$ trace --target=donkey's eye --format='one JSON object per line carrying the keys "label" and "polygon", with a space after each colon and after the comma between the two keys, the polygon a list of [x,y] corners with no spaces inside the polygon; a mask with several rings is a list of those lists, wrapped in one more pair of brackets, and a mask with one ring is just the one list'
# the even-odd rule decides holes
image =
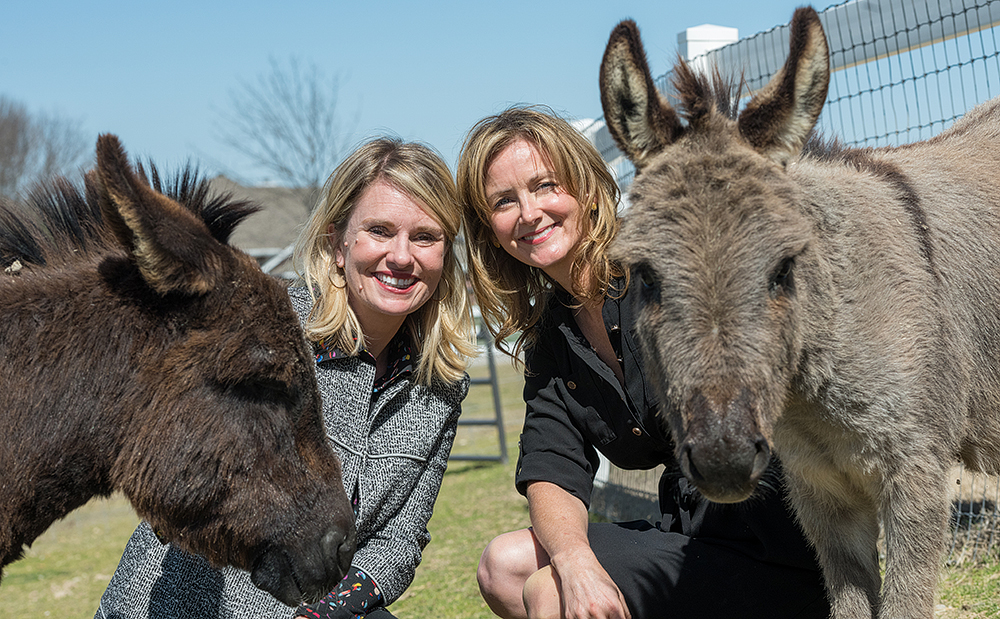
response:
{"label": "donkey's eye", "polygon": [[770,278],[769,290],[773,299],[783,292],[788,293],[794,290],[793,272],[794,258],[789,257],[782,260]]}
{"label": "donkey's eye", "polygon": [[653,273],[652,269],[647,265],[641,265],[633,269],[634,274],[640,285],[640,291],[645,300],[659,301],[659,283]]}
{"label": "donkey's eye", "polygon": [[643,265],[636,270],[636,274],[643,287],[647,288],[651,288],[655,286],[655,281],[649,268]]}
{"label": "donkey's eye", "polygon": [[248,377],[230,386],[231,392],[256,402],[273,402],[282,401],[286,402],[293,399],[292,390],[285,383],[276,380],[252,377]]}

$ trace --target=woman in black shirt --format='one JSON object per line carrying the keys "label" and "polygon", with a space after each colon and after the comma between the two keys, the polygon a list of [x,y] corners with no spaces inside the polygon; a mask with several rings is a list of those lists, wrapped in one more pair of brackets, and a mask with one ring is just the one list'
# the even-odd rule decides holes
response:
{"label": "woman in black shirt", "polygon": [[[646,379],[634,331],[637,318],[627,272],[606,255],[618,229],[618,189],[596,149],[564,120],[535,108],[516,107],[477,123],[467,138],[458,164],[458,186],[465,213],[469,267],[477,299],[498,346],[520,331],[512,354],[524,353],[526,414],[515,481],[517,489],[528,498],[532,528],[499,535],[484,551],[477,575],[486,603],[501,617],[777,617],[826,617],[829,611],[816,559],[786,506],[777,461],[754,497],[741,505],[716,505],[704,500],[675,468],[672,441],[659,420],[655,395]],[[668,465],[658,488],[662,520],[654,524],[646,522],[589,524],[588,508],[600,451],[613,464],[629,470]]]}

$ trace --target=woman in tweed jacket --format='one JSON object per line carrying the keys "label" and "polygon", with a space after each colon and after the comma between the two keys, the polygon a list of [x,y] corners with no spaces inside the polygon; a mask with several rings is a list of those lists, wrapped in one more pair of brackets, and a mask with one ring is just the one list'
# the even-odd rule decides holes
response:
{"label": "woman in tweed jacket", "polygon": [[328,435],[341,460],[344,485],[356,509],[357,549],[349,574],[336,589],[317,604],[291,609],[251,585],[248,573],[234,569],[216,570],[203,559],[161,543],[145,522],[131,537],[95,618],[277,618],[306,617],[310,619],[392,618],[385,606],[399,598],[412,581],[422,550],[430,540],[427,527],[454,439],[460,408],[470,383],[464,369],[473,350],[471,314],[463,279],[452,249],[462,219],[450,173],[440,157],[423,145],[379,138],[360,147],[335,170],[324,189],[324,196],[296,245],[296,258],[307,287],[290,290],[291,300],[317,353],[316,375],[323,398],[323,414]]}

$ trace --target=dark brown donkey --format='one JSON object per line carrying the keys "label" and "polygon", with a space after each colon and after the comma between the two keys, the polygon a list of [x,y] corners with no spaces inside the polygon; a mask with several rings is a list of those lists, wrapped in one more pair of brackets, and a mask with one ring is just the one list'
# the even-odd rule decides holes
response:
{"label": "dark brown donkey", "polygon": [[[988,101],[933,140],[894,148],[846,149],[806,142],[825,101],[829,77],[828,49],[819,20],[813,9],[799,9],[791,22],[790,54],[782,70],[735,115],[733,92],[720,77],[698,76],[682,62],[674,71],[681,112],[675,111],[654,88],[635,24],[626,21],[613,30],[601,68],[601,92],[606,120],[616,140],[639,170],[615,252],[630,266],[643,301],[638,327],[648,367],[659,380],[660,405],[673,433],[678,460],[686,476],[711,500],[734,503],[750,496],[773,451],[782,459],[793,506],[807,535],[818,551],[835,618],[931,618],[949,508],[947,471],[960,460],[973,470],[1000,472],[1000,100]],[[885,530],[887,555],[881,596],[877,542],[880,518]]]}
{"label": "dark brown donkey", "polygon": [[153,169],[152,183],[132,169],[116,137],[104,135],[97,142],[97,169],[87,175],[84,192],[63,180],[36,192],[26,207],[0,206],[0,430],[0,567],[14,561],[50,524],[93,497],[120,491],[162,537],[213,562],[250,570],[254,584],[287,604],[316,599],[333,588],[348,568],[354,549],[353,515],[342,484],[339,462],[326,440],[311,355],[283,285],[262,273],[252,259],[226,244],[232,229],[255,209],[248,204],[208,196],[206,183],[185,172],[167,190]]}

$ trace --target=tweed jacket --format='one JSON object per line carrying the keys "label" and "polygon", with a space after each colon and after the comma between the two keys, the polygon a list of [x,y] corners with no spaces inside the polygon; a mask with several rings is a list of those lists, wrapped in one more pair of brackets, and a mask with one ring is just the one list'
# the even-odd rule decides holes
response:
{"label": "tweed jacket", "polygon": [[[427,527],[451,450],[463,399],[468,391],[469,377],[454,384],[419,385],[407,377],[391,382],[385,389],[374,395],[375,365],[358,357],[344,356],[317,363],[317,378],[323,398],[323,415],[328,435],[341,460],[344,484],[349,496],[357,495],[357,551],[351,565],[368,573],[380,587],[386,606],[396,600],[412,581],[422,550],[431,539]],[[202,558],[161,543],[145,521],[135,531],[103,597],[94,619],[291,618],[294,611],[252,585],[248,572],[232,568],[214,569]],[[297,288],[289,290],[294,307],[304,322],[311,304],[306,290]]]}

